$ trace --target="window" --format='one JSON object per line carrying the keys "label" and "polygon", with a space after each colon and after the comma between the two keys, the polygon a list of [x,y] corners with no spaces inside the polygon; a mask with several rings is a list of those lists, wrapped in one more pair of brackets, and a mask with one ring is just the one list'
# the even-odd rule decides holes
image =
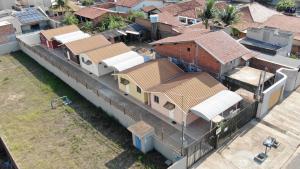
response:
{"label": "window", "polygon": [[81,58],[82,62],[85,62],[83,57]]}
{"label": "window", "polygon": [[137,92],[140,93],[141,93],[141,88],[137,86]]}
{"label": "window", "polygon": [[159,97],[158,96],[154,96],[154,102],[159,103]]}
{"label": "window", "polygon": [[128,85],[129,83],[129,81],[123,78],[121,78],[120,81],[120,83],[124,85]]}
{"label": "window", "polygon": [[187,48],[187,51],[190,52],[190,48]]}
{"label": "window", "polygon": [[175,109],[175,105],[173,103],[167,102],[166,103],[163,107],[169,110],[171,110]]}

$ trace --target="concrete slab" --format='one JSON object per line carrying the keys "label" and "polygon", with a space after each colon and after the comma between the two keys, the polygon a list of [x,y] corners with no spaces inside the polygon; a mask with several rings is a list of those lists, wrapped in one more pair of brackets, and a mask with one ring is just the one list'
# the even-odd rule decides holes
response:
{"label": "concrete slab", "polygon": [[[237,137],[231,142],[223,147],[203,161],[199,162],[197,167],[193,167],[196,169],[210,168],[224,168],[224,166],[231,169],[251,169],[255,168],[262,169],[272,169],[281,168],[289,159],[295,152],[300,141],[295,138],[293,138],[262,124],[255,121],[252,121],[242,128]],[[268,151],[268,159],[264,163],[260,164],[254,161],[254,157],[259,153],[264,152],[264,146],[262,145],[263,141],[269,136],[276,138],[280,143],[279,149],[272,149]]]}
{"label": "concrete slab", "polygon": [[[254,120],[249,123],[240,130],[236,138],[226,145],[206,158],[195,164],[193,168],[198,169],[207,169],[222,168],[235,169],[277,169],[277,168],[298,169],[300,165],[300,122],[300,88],[299,88],[290,95],[280,104],[275,107],[263,118],[261,122],[258,122]],[[280,144],[279,148],[275,149],[274,148],[268,151],[268,157],[266,161],[261,164],[256,163],[253,159],[255,155],[264,151],[263,141],[269,136],[276,138]]]}

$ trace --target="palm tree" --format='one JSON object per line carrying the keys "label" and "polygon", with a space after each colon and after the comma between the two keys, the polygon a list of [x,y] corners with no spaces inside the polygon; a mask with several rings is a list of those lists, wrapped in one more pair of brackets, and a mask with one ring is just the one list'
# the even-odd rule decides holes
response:
{"label": "palm tree", "polygon": [[56,4],[61,10],[64,6],[65,8],[66,3],[65,0],[56,0]]}
{"label": "palm tree", "polygon": [[202,21],[206,28],[207,30],[208,28],[210,18],[211,19],[215,18],[215,10],[214,6],[215,4],[215,0],[207,0],[206,5],[203,11],[197,10],[196,8],[197,14],[198,12],[198,17],[200,17]]}
{"label": "palm tree", "polygon": [[218,16],[221,21],[227,25],[225,26],[233,24],[238,22],[240,18],[240,15],[237,9],[235,9],[237,8],[231,5],[229,5],[224,9],[219,11],[219,12]]}

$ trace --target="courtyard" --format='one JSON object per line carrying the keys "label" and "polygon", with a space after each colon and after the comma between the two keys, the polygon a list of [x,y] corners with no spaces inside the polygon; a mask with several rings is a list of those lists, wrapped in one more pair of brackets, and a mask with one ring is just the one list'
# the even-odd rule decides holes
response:
{"label": "courtyard", "polygon": [[[81,96],[75,91],[22,52],[18,52],[10,55],[0,56],[0,135],[8,147],[12,156],[20,168],[30,169],[33,168],[78,168],[82,169],[87,168],[91,169],[106,168],[114,169],[137,168],[166,168],[164,163],[165,159],[158,153],[154,151],[144,155],[136,150],[132,145],[131,134],[116,121],[107,115],[100,109],[95,107]],[[73,103],[68,106],[60,106],[53,110],[50,105],[51,100],[62,96],[68,96]]]}

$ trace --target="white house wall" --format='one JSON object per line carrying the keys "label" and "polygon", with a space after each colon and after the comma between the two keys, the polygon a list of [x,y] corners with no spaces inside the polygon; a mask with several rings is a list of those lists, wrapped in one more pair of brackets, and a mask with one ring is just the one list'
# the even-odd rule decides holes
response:
{"label": "white house wall", "polygon": [[[93,73],[94,75],[99,76],[99,73],[98,64],[96,64],[91,61],[87,55],[83,54],[82,54],[78,57],[80,57],[80,65],[81,67],[89,72]],[[86,63],[88,60],[93,63],[90,64],[91,65],[87,65]],[[84,59],[84,63],[83,61]]]}

